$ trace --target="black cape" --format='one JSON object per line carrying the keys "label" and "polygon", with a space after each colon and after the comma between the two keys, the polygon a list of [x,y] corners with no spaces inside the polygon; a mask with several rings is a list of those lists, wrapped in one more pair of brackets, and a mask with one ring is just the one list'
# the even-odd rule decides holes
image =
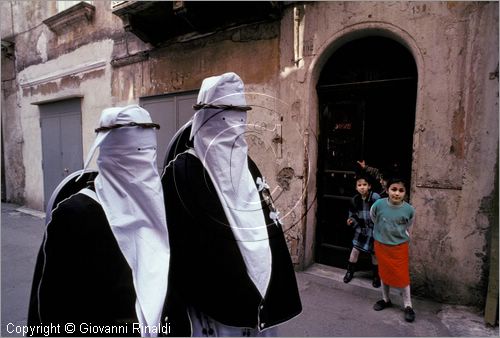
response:
{"label": "black cape", "polygon": [[[171,329],[171,334],[175,336],[191,336],[189,319],[187,312],[187,307],[193,307],[225,325],[243,327],[263,329],[277,325],[299,314],[302,309],[293,266],[281,226],[274,223],[269,217],[270,207],[264,200],[261,191],[262,207],[267,226],[272,257],[272,267],[271,280],[264,300],[247,274],[245,264],[216,192],[208,174],[199,159],[187,152],[179,155],[165,170],[162,181],[164,191],[171,252],[169,282],[165,312],[163,317],[167,316]],[[256,165],[249,159],[249,169],[254,179],[262,177]]]}
{"label": "black cape", "polygon": [[[71,334],[64,330],[64,324],[69,323],[75,324],[74,336],[140,336],[140,332],[133,330],[132,323],[137,322],[135,311],[136,296],[132,280],[132,273],[118,245],[100,204],[84,194],[78,193],[60,203],[53,212],[51,221],[48,225],[36,263],[29,306],[28,325],[60,325],[60,332],[51,332],[51,336],[67,336]],[[127,332],[92,332],[86,324],[115,326],[122,328]],[[39,332],[34,335],[44,335]]]}

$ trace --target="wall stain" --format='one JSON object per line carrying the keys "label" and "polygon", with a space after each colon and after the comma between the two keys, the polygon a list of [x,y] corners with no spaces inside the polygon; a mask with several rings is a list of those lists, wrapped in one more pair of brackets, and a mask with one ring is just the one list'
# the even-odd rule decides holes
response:
{"label": "wall stain", "polygon": [[287,167],[280,169],[276,179],[280,187],[285,191],[291,190],[290,189],[290,183],[292,179],[294,176],[294,172],[293,168]]}

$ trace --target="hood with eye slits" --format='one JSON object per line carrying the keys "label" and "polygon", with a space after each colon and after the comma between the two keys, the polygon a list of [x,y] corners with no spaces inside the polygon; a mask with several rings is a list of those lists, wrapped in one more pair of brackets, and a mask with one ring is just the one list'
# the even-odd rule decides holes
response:
{"label": "hood with eye slits", "polygon": [[[252,176],[248,168],[248,148],[245,138],[247,113],[237,107],[231,108],[226,106],[246,106],[243,82],[236,73],[226,73],[225,74],[208,78],[203,81],[198,98],[198,103],[212,105],[208,108],[203,108],[197,111],[193,119],[191,134],[193,141],[195,154],[201,160],[215,187],[228,221],[242,255],[249,276],[264,298],[269,283],[271,272],[271,255],[266,224],[261,204],[261,200]],[[225,106],[219,109],[215,106]]]}
{"label": "hood with eye slits", "polygon": [[[151,327],[159,324],[167,287],[170,253],[162,186],[156,163],[156,131],[151,128],[143,128],[135,126],[127,126],[121,128],[108,130],[99,132],[86,162],[88,164],[98,147],[100,151],[97,161],[99,175],[95,180],[96,195],[103,208],[112,231],[125,258],[131,269],[136,293],[136,313],[142,328],[147,326]],[[133,122],[138,123],[152,123],[148,111],[136,105],[105,109],[102,113],[99,127],[105,127]],[[140,332],[145,337],[152,332]]]}

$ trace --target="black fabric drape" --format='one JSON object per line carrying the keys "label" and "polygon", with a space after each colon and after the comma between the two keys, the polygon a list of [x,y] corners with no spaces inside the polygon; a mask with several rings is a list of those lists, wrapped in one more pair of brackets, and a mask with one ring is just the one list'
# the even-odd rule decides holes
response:
{"label": "black fabric drape", "polygon": [[118,245],[106,219],[103,209],[97,202],[83,194],[77,194],[60,203],[54,211],[37,258],[30,299],[28,318],[28,326],[60,324],[61,329],[60,336],[69,336],[62,327],[67,323],[74,323],[76,328],[73,334],[77,336],[93,335],[102,336],[108,334],[84,332],[88,327],[82,326],[84,331],[80,330],[79,324],[121,326],[128,325],[126,334],[120,333],[116,336],[131,335],[140,335],[132,329],[132,323],[137,322],[135,311],[135,293],[132,280],[132,273]]}
{"label": "black fabric drape", "polygon": [[[276,325],[293,317],[301,312],[301,304],[293,266],[281,226],[277,226],[269,217],[269,208],[263,200],[262,206],[267,226],[272,256],[272,271],[270,285],[264,300],[248,276],[245,264],[216,192],[208,174],[199,159],[192,155],[186,153],[179,155],[176,159],[165,171],[162,181],[165,197],[171,251],[170,278],[165,312],[174,336],[183,336],[190,335],[189,321],[186,311],[187,306],[193,307],[225,325],[254,328],[260,323],[263,328]],[[249,158],[249,167],[254,179],[261,175],[254,163]]]}

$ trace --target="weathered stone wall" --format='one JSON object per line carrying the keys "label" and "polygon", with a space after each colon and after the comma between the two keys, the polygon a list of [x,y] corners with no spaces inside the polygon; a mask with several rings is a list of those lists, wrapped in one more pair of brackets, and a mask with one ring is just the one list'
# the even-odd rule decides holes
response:
{"label": "weathered stone wall", "polygon": [[24,166],[22,161],[23,155],[23,137],[20,126],[20,116],[17,105],[17,92],[15,46],[15,35],[13,22],[12,7],[10,2],[0,2],[0,12],[2,17],[0,21],[0,33],[2,40],[1,71],[2,101],[1,99],[2,126],[9,126],[2,128],[3,154],[2,161],[5,178],[5,197],[8,202],[20,203],[24,203],[25,175]]}
{"label": "weathered stone wall", "polygon": [[[43,206],[43,180],[39,108],[32,104],[78,96],[82,97],[82,121],[84,157],[94,139],[93,131],[102,109],[109,106],[136,103],[140,97],[197,90],[205,77],[233,71],[241,76],[246,85],[249,103],[255,106],[249,114],[250,131],[247,139],[251,155],[260,166],[269,184],[285,225],[286,235],[294,262],[302,269],[314,262],[315,231],[318,110],[316,87],[323,66],[331,55],[347,41],[371,35],[390,37],[403,45],[413,54],[418,71],[418,80],[412,173],[411,202],[417,209],[417,220],[412,230],[411,257],[412,286],[415,292],[451,302],[477,305],[483,303],[488,267],[488,231],[497,219],[491,210],[494,199],[494,171],[498,150],[498,2],[303,2],[286,6],[282,21],[244,26],[155,49],[123,30],[121,20],[112,14],[109,1],[95,1],[95,16],[92,22],[57,35],[40,22],[56,13],[55,1],[0,2],[2,39],[10,36],[16,44],[16,63],[2,59],[2,135],[4,142],[7,193],[13,201],[24,199],[27,206],[41,210]],[[14,67],[17,78],[12,81],[8,67]],[[8,11],[16,20],[3,19]]]}
{"label": "weathered stone wall", "polygon": [[2,162],[3,175],[5,175],[5,199],[10,202],[17,203],[24,203],[25,172],[22,160],[23,156],[22,146],[24,141],[20,126],[20,115],[16,104],[17,100],[17,89],[16,82],[15,61],[13,51],[9,46],[9,50],[2,52],[1,67],[1,75],[2,97],[1,101],[2,119],[2,125],[10,127],[2,129],[3,155]]}
{"label": "weathered stone wall", "polygon": [[[205,77],[216,75],[229,71],[233,71],[239,74],[247,85],[255,84],[262,86],[276,80],[276,71],[278,63],[278,45],[279,23],[270,23],[238,28],[222,32],[212,36],[166,46],[149,52],[149,56],[146,60],[116,68],[113,77],[113,95],[117,97],[119,101],[125,100],[124,93],[128,94],[129,90],[133,90],[133,96],[137,97],[179,92],[198,89]],[[125,56],[124,45],[115,47],[116,58]],[[145,50],[140,47],[128,54],[133,55]]]}
{"label": "weathered stone wall", "polygon": [[[82,123],[84,154],[86,154],[94,138],[93,130],[102,109],[113,104],[111,92],[111,67],[109,63],[114,45],[113,37],[123,34],[120,19],[112,15],[110,4],[106,2],[95,2],[96,13],[91,23],[78,25],[76,30],[68,29],[57,34],[51,31],[42,21],[56,14],[55,1],[42,1],[22,2],[10,2],[6,9],[12,12],[12,17],[16,18],[12,23],[12,36],[14,36],[17,80],[12,90],[13,99],[7,100],[9,107],[2,106],[2,118],[9,127],[2,130],[11,138],[17,138],[18,141],[5,142],[6,177],[14,176],[19,179],[7,179],[7,194],[9,199],[19,202],[23,201],[26,206],[42,211],[44,202],[40,118],[39,110],[36,104],[74,97],[82,97]],[[2,38],[7,37],[2,30]]]}
{"label": "weathered stone wall", "polygon": [[[491,227],[492,218],[485,217],[491,208],[491,198],[498,141],[498,97],[498,38],[498,3],[445,2],[316,2],[297,5],[288,11],[282,21],[280,48],[284,52],[281,57],[281,97],[299,107],[303,130],[309,128],[311,136],[319,129],[315,87],[322,67],[335,50],[348,41],[364,36],[377,35],[392,38],[407,47],[413,55],[418,68],[418,86],[414,143],[411,202],[417,208],[417,219],[412,231],[411,258],[411,269],[414,291],[448,301],[479,305],[484,298],[486,266],[487,229]],[[313,262],[315,215],[308,214],[304,230],[304,264]],[[309,137],[307,163],[315,174],[317,160],[315,138]],[[316,190],[315,179],[311,176],[308,186],[308,201],[314,200]],[[295,140],[292,148],[299,149],[303,140]]]}
{"label": "weathered stone wall", "polygon": [[[248,118],[248,139],[250,156],[258,163],[272,191],[277,208],[282,211],[281,215],[287,229],[286,234],[294,262],[299,264],[302,202],[302,184],[295,178],[302,175],[303,164],[300,159],[302,150],[289,147],[295,145],[291,140],[302,138],[297,121],[289,121],[289,110],[293,108],[288,102],[282,101],[278,95],[279,80],[277,76],[280,58],[279,41],[280,22],[262,23],[236,28],[207,37],[163,47],[149,52],[146,60],[114,68],[112,91],[117,103],[123,103],[138,97],[197,90],[204,78],[230,71],[236,72],[244,81],[247,93],[247,103],[253,106]],[[128,56],[122,45],[115,45],[114,57],[122,60]],[[130,59],[144,51],[140,46],[128,55]]]}
{"label": "weathered stone wall", "polygon": [[[451,92],[433,96],[429,107],[436,107],[437,101],[449,118],[440,125],[436,124],[434,115],[429,114],[420,136],[419,149],[430,149],[420,158],[415,204],[421,211],[423,220],[419,220],[420,228],[415,231],[414,241],[419,244],[412,252],[417,258],[414,270],[414,279],[423,292],[455,302],[465,300],[473,304],[481,303],[487,290],[488,231],[496,220],[490,217],[493,207],[493,194],[499,193],[494,187],[494,175],[498,149],[498,74],[498,29],[498,4],[471,4],[463,7],[460,13],[467,19],[457,24],[455,41],[462,41],[454,54],[446,57],[446,69],[452,68],[453,63],[457,68],[450,74],[454,77],[448,80]],[[436,145],[438,131],[442,134],[442,144]]]}

